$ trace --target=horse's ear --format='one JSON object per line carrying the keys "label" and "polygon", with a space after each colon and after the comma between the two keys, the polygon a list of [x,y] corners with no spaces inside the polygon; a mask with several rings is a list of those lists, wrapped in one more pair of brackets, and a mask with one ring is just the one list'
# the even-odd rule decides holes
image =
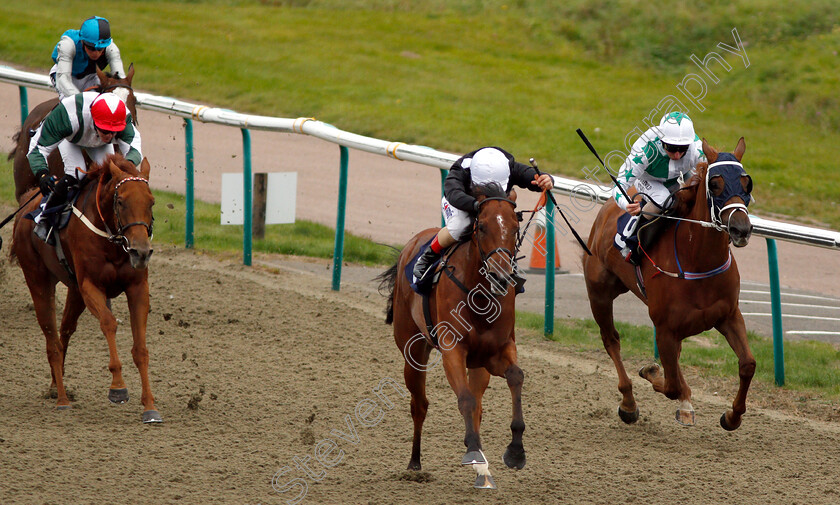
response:
{"label": "horse's ear", "polygon": [[118,179],[123,172],[113,161],[109,161],[108,163],[109,165],[109,169],[111,176],[114,180]]}
{"label": "horse's ear", "polygon": [[511,188],[511,189],[508,195],[508,199],[514,202],[516,201],[517,195],[515,189]]}
{"label": "horse's ear", "polygon": [[713,163],[717,160],[718,152],[708,144],[704,137],[702,140],[702,148],[705,155],[709,164]]}
{"label": "horse's ear", "polygon": [[140,168],[140,173],[143,178],[147,180],[149,180],[150,170],[151,168],[147,158],[145,157],[144,157],[141,163]]}
{"label": "horse's ear", "polygon": [[733,154],[739,162],[741,161],[742,157],[745,152],[745,141],[744,137],[741,137],[734,151],[733,150]]}
{"label": "horse's ear", "polygon": [[96,74],[98,78],[100,83],[104,83],[107,79],[107,75],[97,66],[95,66]]}
{"label": "horse's ear", "polygon": [[129,66],[128,71],[127,69],[127,74],[125,77],[129,84],[130,85],[134,75],[133,61]]}

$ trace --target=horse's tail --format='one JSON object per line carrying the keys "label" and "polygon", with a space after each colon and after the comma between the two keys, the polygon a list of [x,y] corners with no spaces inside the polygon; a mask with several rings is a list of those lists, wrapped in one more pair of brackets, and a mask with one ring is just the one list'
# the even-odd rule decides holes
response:
{"label": "horse's tail", "polygon": [[374,279],[379,281],[379,293],[387,297],[386,318],[385,320],[386,324],[393,324],[393,312],[394,290],[396,277],[399,269],[399,257],[396,262],[391,267]]}
{"label": "horse's tail", "polygon": [[8,160],[12,160],[18,147],[18,142],[20,138],[21,132],[22,131],[19,131],[14,134],[12,138],[13,140],[13,147],[10,151],[7,157]]}

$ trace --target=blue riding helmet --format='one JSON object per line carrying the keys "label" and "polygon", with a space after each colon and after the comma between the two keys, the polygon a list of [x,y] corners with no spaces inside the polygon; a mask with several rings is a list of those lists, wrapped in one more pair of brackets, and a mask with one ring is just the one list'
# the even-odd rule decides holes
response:
{"label": "blue riding helmet", "polygon": [[79,37],[86,45],[91,46],[98,50],[106,49],[111,43],[111,33],[109,23],[107,19],[97,16],[93,16],[82,23],[79,33]]}

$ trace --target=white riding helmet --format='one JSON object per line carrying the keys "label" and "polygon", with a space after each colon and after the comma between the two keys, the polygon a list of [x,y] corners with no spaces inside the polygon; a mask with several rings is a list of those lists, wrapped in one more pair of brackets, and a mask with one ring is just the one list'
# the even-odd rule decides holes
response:
{"label": "white riding helmet", "polygon": [[689,116],[681,112],[671,112],[662,117],[659,127],[662,142],[667,144],[679,146],[689,145],[694,141],[696,137],[692,121]]}
{"label": "white riding helmet", "polygon": [[474,184],[483,184],[491,182],[495,182],[501,185],[503,190],[507,189],[508,182],[510,175],[510,167],[508,158],[500,150],[493,148],[482,148],[474,154],[470,165],[471,179]]}

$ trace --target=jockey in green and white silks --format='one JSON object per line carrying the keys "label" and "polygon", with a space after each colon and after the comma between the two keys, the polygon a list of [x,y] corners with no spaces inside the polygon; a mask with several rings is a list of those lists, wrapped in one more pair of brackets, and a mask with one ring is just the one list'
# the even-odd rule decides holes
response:
{"label": "jockey in green and white silks", "polygon": [[[626,191],[632,186],[649,197],[661,206],[673,192],[677,190],[685,179],[693,174],[698,161],[705,160],[705,156],[702,150],[702,142],[695,133],[692,121],[686,114],[679,112],[672,112],[663,116],[659,126],[648,129],[633,145],[617,177],[619,185]],[[639,214],[631,201],[629,203],[617,186],[612,193],[618,206],[634,215]],[[643,210],[658,213],[660,209],[654,205],[647,205]]]}
{"label": "jockey in green and white silks", "polygon": [[[628,238],[634,236],[642,225],[653,219],[652,215],[661,213],[671,194],[680,188],[686,178],[694,174],[697,163],[705,158],[702,148],[702,142],[695,133],[692,120],[683,112],[670,112],[661,119],[659,126],[650,128],[634,143],[617,177],[618,185],[613,192],[613,196],[618,206],[633,216],[623,233]],[[639,259],[636,248],[625,245],[620,251],[627,261],[637,264]],[[627,191],[631,186],[644,195],[634,201],[628,201],[621,190]],[[650,237],[655,237],[657,229],[651,229]]]}
{"label": "jockey in green and white silks", "polygon": [[52,58],[55,63],[49,73],[53,88],[58,92],[60,99],[77,94],[85,89],[100,85],[96,72],[97,67],[102,70],[109,65],[112,73],[124,78],[126,75],[118,48],[111,38],[110,24],[107,19],[94,16],[83,22],[79,30],[66,30],[52,52]]}
{"label": "jockey in green and white silks", "polygon": [[[93,163],[100,163],[110,154],[115,153],[115,146],[126,159],[136,166],[142,161],[141,137],[131,120],[131,116],[122,100],[113,93],[102,93],[87,91],[64,99],[53,109],[35,132],[31,140],[27,157],[32,171],[36,176],[42,193],[50,196],[50,206],[57,206],[65,201],[68,189],[85,176],[86,163],[84,157],[86,152]],[[57,148],[61,154],[65,175],[57,181],[50,177],[47,158]],[[36,235],[43,231],[36,226]],[[35,223],[41,223],[38,215]],[[47,208],[46,201],[42,207]]]}

